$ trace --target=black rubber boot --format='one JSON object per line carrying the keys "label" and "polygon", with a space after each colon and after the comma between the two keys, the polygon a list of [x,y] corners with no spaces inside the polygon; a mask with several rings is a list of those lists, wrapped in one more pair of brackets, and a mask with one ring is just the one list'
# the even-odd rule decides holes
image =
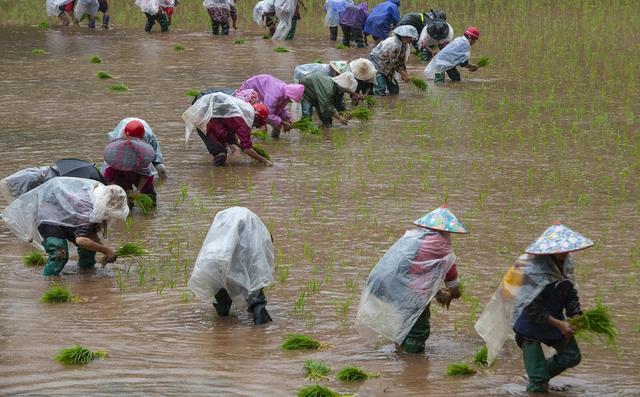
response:
{"label": "black rubber boot", "polygon": [[271,317],[266,309],[266,304],[256,304],[252,309],[252,310],[254,317],[254,324],[258,325],[265,324],[272,321]]}
{"label": "black rubber boot", "polygon": [[215,298],[217,303],[213,303],[213,305],[218,315],[218,316],[225,317],[229,315],[230,310],[232,301],[226,289],[221,289],[215,296]]}

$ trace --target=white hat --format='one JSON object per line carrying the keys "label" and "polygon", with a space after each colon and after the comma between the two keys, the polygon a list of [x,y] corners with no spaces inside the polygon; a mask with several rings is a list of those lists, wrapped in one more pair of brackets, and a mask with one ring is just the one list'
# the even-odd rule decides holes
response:
{"label": "white hat", "polygon": [[352,94],[356,91],[358,84],[352,72],[344,72],[338,76],[331,78],[335,83],[344,90]]}
{"label": "white hat", "polygon": [[349,63],[349,67],[353,74],[356,79],[372,83],[375,83],[376,77],[376,71],[375,67],[373,63],[367,59],[359,58]]}
{"label": "white hat", "polygon": [[347,71],[347,65],[348,67],[347,61],[343,61],[342,60],[338,61],[330,61],[329,64],[330,66],[336,73],[340,74],[346,71]]}
{"label": "white hat", "polygon": [[414,26],[407,25],[402,25],[393,30],[393,32],[396,36],[401,37],[408,37],[410,38],[414,41],[418,40],[418,33]]}

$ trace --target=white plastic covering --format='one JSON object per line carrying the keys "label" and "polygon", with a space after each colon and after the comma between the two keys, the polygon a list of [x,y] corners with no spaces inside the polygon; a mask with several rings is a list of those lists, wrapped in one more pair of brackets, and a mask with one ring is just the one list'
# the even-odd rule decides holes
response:
{"label": "white plastic covering", "polygon": [[424,310],[444,281],[445,276],[455,262],[456,257],[452,252],[440,259],[419,262],[415,261],[416,253],[426,237],[437,232],[425,229],[414,229],[406,232],[385,254],[376,265],[369,276],[362,295],[356,318],[356,327],[360,333],[366,336],[377,334],[396,343],[401,344],[419,316]]}
{"label": "white plastic covering", "polygon": [[57,172],[49,166],[45,166],[43,167],[34,167],[21,170],[14,173],[5,178],[0,181],[0,192],[8,202],[12,201],[17,197],[18,197],[51,179],[58,176]]}
{"label": "white plastic covering", "polygon": [[[519,257],[517,261],[509,268],[502,281],[483,311],[475,326],[476,331],[485,340],[488,351],[488,360],[491,364],[500,352],[505,342],[514,337],[513,326],[524,310],[542,291],[548,284],[562,280],[563,276],[557,267],[551,260],[549,256],[541,255],[530,255],[526,254]],[[573,274],[573,258],[569,254],[564,264],[566,277],[575,285]]]}
{"label": "white plastic covering", "polygon": [[255,111],[251,105],[238,98],[222,93],[212,93],[202,97],[187,109],[182,115],[182,117],[186,124],[185,133],[185,142],[187,142],[191,134],[195,128],[199,128],[201,131],[206,132],[208,122],[213,118],[221,118],[242,117],[250,128],[253,124]]}
{"label": "white plastic covering", "polygon": [[230,2],[227,0],[204,0],[203,5],[206,8],[223,8],[229,10],[230,8]]}
{"label": "white plastic covering", "polygon": [[68,3],[72,2],[74,0],[46,0],[46,6],[47,14],[50,16],[57,16],[59,15],[61,11],[59,7]]}
{"label": "white plastic covering", "polygon": [[86,14],[92,16],[92,17],[96,16],[99,10],[99,5],[98,0],[77,0],[74,10],[75,18],[79,20]]}
{"label": "white plastic covering", "polygon": [[162,7],[175,7],[176,3],[175,0],[159,0],[159,5]]}
{"label": "white plastic covering", "polygon": [[275,0],[263,0],[262,3],[263,12],[267,13],[274,12],[275,12]]}
{"label": "white plastic covering", "polygon": [[424,71],[425,74],[428,79],[434,79],[436,73],[442,73],[459,65],[470,58],[470,45],[469,41],[466,37],[462,36],[457,38],[450,43],[433,58],[426,67]]}
{"label": "white plastic covering", "polygon": [[447,37],[443,39],[439,40],[435,40],[428,34],[427,29],[427,25],[423,28],[419,38],[418,45],[419,43],[419,48],[423,48],[435,46],[441,44],[448,43],[452,41],[454,36],[454,32],[452,27],[448,22],[447,24],[449,28],[449,33]]}
{"label": "white plastic covering", "polygon": [[125,220],[129,211],[126,194],[123,189],[116,185],[106,186],[99,182],[87,179],[64,177],[57,177],[15,199],[0,215],[10,228],[20,239],[40,246],[42,239],[37,229],[41,223],[72,227],[104,222],[108,223],[118,219]]}
{"label": "white plastic covering", "polygon": [[294,74],[293,79],[294,83],[298,84],[301,78],[309,74],[317,71],[321,71],[329,75],[331,68],[329,64],[317,63],[310,63],[296,66],[294,70]]}
{"label": "white plastic covering", "polygon": [[154,15],[159,12],[160,2],[159,0],[136,0],[135,3],[142,11],[149,14]]}
{"label": "white plastic covering", "polygon": [[273,273],[275,260],[274,249],[270,233],[259,217],[248,209],[243,207],[232,207],[217,213],[207,235],[197,258],[188,286],[198,297],[206,301],[211,302],[215,295],[223,288],[227,290],[235,305],[240,308],[246,307],[247,301],[250,297],[255,297],[260,290],[274,282]]}
{"label": "white plastic covering", "polygon": [[263,19],[264,7],[264,0],[262,0],[257,3],[256,4],[253,10],[253,18],[254,22],[260,26],[264,27],[265,23]]}
{"label": "white plastic covering", "polygon": [[297,4],[297,0],[275,0],[275,12],[278,19],[278,24],[272,39],[277,40],[285,40],[286,37],[291,28],[292,24],[292,20],[295,10]]}
{"label": "white plastic covering", "polygon": [[153,161],[155,163],[164,163],[164,158],[162,153],[156,136],[151,128],[148,123],[144,120],[139,118],[133,117],[128,117],[121,120],[114,129],[109,134],[109,143],[117,139],[120,139],[124,137],[124,129],[126,125],[131,121],[137,120],[143,124],[145,132],[143,138],[145,142],[152,146],[155,152],[155,157]]}
{"label": "white plastic covering", "polygon": [[324,9],[326,13],[325,18],[325,25],[329,27],[336,27],[340,25],[340,16],[341,12],[345,9],[347,5],[352,5],[354,0],[325,0]]}

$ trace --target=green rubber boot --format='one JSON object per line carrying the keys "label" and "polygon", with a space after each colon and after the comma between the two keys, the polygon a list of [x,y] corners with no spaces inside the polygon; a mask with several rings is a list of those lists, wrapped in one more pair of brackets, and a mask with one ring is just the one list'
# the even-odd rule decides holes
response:
{"label": "green rubber boot", "polygon": [[78,267],[82,269],[94,269],[96,262],[96,252],[88,250],[82,248],[78,248],[77,252],[79,257],[78,262]]}
{"label": "green rubber boot", "polygon": [[43,276],[49,276],[58,275],[67,263],[68,259],[68,245],[66,240],[55,237],[48,237],[43,242],[43,246],[48,255],[48,259],[43,271]]}
{"label": "green rubber boot", "polygon": [[425,349],[425,343],[430,334],[430,308],[428,305],[423,312],[418,318],[402,344],[405,352],[415,354],[423,353]]}

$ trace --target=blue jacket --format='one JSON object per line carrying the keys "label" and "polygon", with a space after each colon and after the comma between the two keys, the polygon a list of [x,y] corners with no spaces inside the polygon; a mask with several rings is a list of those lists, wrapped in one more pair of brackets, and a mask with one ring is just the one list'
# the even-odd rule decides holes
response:
{"label": "blue jacket", "polygon": [[366,33],[382,40],[386,39],[388,37],[391,25],[397,26],[399,22],[400,18],[399,8],[400,4],[400,0],[388,0],[374,7],[369,15],[365,24],[364,31]]}

